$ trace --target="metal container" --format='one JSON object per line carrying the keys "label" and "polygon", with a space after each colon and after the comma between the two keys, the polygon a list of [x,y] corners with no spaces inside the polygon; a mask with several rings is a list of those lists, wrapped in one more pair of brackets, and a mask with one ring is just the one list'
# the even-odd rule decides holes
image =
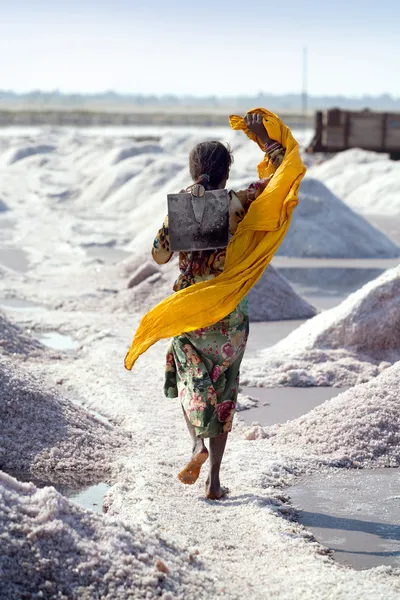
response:
{"label": "metal container", "polygon": [[207,250],[227,247],[229,240],[229,197],[227,189],[206,191],[202,185],[194,185],[190,192],[172,194],[168,194],[168,214],[170,247],[172,252]]}

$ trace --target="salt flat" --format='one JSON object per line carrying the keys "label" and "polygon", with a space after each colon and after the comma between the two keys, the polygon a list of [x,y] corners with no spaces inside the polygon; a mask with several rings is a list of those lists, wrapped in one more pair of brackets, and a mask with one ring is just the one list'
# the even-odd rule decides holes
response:
{"label": "salt flat", "polygon": [[[255,598],[396,599],[400,597],[399,570],[388,566],[357,572],[336,563],[329,554],[297,520],[286,488],[300,476],[353,465],[374,468],[385,461],[398,467],[398,363],[389,368],[388,355],[362,375],[371,380],[316,408],[309,414],[279,427],[247,426],[238,420],[229,440],[223,467],[223,480],[232,490],[226,500],[213,503],[204,499],[205,474],[194,487],[181,487],[176,475],[190,454],[190,445],[178,402],[161,397],[166,341],[151,348],[130,373],[123,369],[123,359],[143,312],[134,288],[127,288],[131,276],[140,265],[165,212],[166,193],[188,184],[187,152],[196,140],[218,135],[230,142],[237,156],[232,173],[232,187],[253,180],[259,152],[249,141],[230,131],[162,131],[157,142],[136,141],[141,129],[90,132],[48,128],[37,130],[21,130],[0,135],[0,199],[8,209],[3,216],[10,220],[4,245],[11,252],[26,252],[27,265],[0,264],[0,294],[6,314],[0,325],[3,339],[11,340],[19,352],[9,351],[10,343],[2,344],[6,370],[22,399],[30,389],[49,402],[41,440],[45,447],[38,453],[29,409],[8,404],[9,395],[1,394],[0,446],[3,451],[17,440],[18,423],[24,423],[24,471],[39,476],[41,469],[51,476],[57,456],[68,464],[64,469],[84,474],[91,461],[108,464],[110,487],[104,501],[106,515],[96,515],[78,508],[50,487],[42,490],[0,474],[0,536],[4,536],[0,564],[7,581],[0,580],[0,596],[6,598],[41,591],[43,597],[109,598]],[[76,342],[73,353],[47,348],[34,338],[41,332],[65,334]],[[382,326],[375,341],[386,347],[378,349],[395,355],[394,330]],[[349,337],[368,333],[368,322],[354,333],[352,319],[335,339],[342,349]],[[63,445],[55,435],[45,437],[58,413],[63,415]],[[347,307],[372,307],[362,291]],[[382,297],[394,323],[398,323],[395,303]],[[157,297],[160,280],[146,281]],[[395,287],[393,272],[385,277]],[[107,419],[107,425],[94,416],[94,412]],[[356,312],[370,318],[373,311]],[[2,459],[0,469],[11,467]]]}

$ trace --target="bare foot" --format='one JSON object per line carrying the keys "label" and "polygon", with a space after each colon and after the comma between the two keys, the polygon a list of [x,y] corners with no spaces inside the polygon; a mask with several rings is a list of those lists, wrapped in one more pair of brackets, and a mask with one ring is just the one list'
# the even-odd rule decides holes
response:
{"label": "bare foot", "polygon": [[201,468],[208,458],[208,450],[204,447],[201,451],[194,454],[190,462],[186,466],[178,475],[179,480],[183,483],[190,485],[194,484],[197,480],[199,476]]}
{"label": "bare foot", "polygon": [[207,479],[206,486],[206,498],[212,500],[217,500],[221,499],[226,496],[229,492],[229,488],[222,486],[218,483],[217,485],[211,485],[209,481],[209,479]]}

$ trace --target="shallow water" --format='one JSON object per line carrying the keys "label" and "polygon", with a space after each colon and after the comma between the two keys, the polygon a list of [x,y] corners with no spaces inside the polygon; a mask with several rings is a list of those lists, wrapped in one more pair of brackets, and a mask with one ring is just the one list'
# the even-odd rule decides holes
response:
{"label": "shallow water", "polygon": [[0,216],[0,241],[2,242],[11,240],[13,238],[14,232],[13,230],[15,225],[15,221],[13,219],[7,218],[9,217]]}
{"label": "shallow water", "polygon": [[113,247],[98,245],[93,245],[84,249],[86,253],[89,257],[98,259],[107,264],[115,264],[125,259],[131,255],[129,252]]}
{"label": "shallow water", "polygon": [[336,258],[332,259],[328,258],[301,258],[281,256],[276,256],[271,263],[278,269],[292,267],[303,268],[303,269],[315,267],[326,268],[338,267],[347,268],[357,268],[370,269],[375,268],[385,270],[397,266],[400,262],[400,258],[394,258],[384,259],[380,258],[372,259],[356,259]]}
{"label": "shallow water", "polygon": [[71,351],[75,350],[79,347],[79,343],[72,338],[72,337],[68,335],[62,334],[56,331],[49,331],[47,332],[34,332],[33,336],[37,339],[44,345],[51,348],[58,350],[67,351]]}
{"label": "shallow water", "polygon": [[328,263],[324,266],[296,267],[281,267],[280,272],[292,285],[298,294],[304,297],[319,310],[326,310],[338,305],[349,295],[357,290],[367,283],[380,276],[386,269],[382,267],[364,267],[336,267],[330,265],[330,261],[325,261]]}
{"label": "shallow water", "polygon": [[257,322],[250,322],[250,331],[246,349],[246,358],[248,358],[256,355],[258,350],[275,345],[275,344],[288,335],[295,329],[305,322],[305,320],[285,320],[283,321]]}
{"label": "shallow water", "polygon": [[7,309],[12,309],[13,311],[17,311],[21,312],[25,311],[44,312],[46,308],[34,302],[19,298],[0,298],[0,307]]}
{"label": "shallow water", "polygon": [[256,422],[263,426],[268,426],[280,423],[284,423],[290,420],[295,419],[304,415],[317,406],[330,399],[338,395],[346,389],[342,388],[322,387],[303,388],[293,387],[265,388],[256,388],[241,386],[242,393],[258,399],[259,401],[258,407],[240,412],[240,417],[249,425]]}
{"label": "shallow water", "polygon": [[333,551],[335,560],[357,569],[366,569],[382,565],[389,565],[400,568],[400,469],[382,469],[369,470],[340,470],[327,474],[319,474],[308,478],[290,489],[289,493],[296,508],[300,509],[299,522],[312,531],[318,541]]}
{"label": "shallow water", "polygon": [[63,494],[76,504],[86,509],[90,509],[94,512],[103,512],[102,508],[105,494],[110,489],[110,485],[103,483],[99,483],[88,487],[78,492],[74,491],[65,493]]}
{"label": "shallow water", "polygon": [[73,474],[45,473],[44,475],[17,471],[5,471],[19,481],[33,483],[37,488],[50,487],[54,487],[57,491],[77,505],[83,508],[91,510],[94,512],[102,512],[103,503],[105,494],[111,486],[107,483],[103,481],[92,481],[85,485],[76,483],[73,478]]}
{"label": "shallow water", "polygon": [[24,273],[28,271],[30,266],[28,256],[24,250],[10,247],[6,247],[2,246],[4,247],[0,247],[0,264],[12,270]]}

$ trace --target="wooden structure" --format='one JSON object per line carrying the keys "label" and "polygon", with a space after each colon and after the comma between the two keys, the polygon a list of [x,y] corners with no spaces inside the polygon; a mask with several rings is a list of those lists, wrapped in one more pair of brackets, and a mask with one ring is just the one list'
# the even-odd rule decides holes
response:
{"label": "wooden structure", "polygon": [[312,142],[308,148],[308,152],[336,153],[351,148],[359,148],[377,152],[388,153],[393,160],[400,160],[400,113],[388,113],[374,112],[367,110],[355,112],[338,109],[331,109],[325,112],[320,111],[316,113],[315,122],[315,132]]}

